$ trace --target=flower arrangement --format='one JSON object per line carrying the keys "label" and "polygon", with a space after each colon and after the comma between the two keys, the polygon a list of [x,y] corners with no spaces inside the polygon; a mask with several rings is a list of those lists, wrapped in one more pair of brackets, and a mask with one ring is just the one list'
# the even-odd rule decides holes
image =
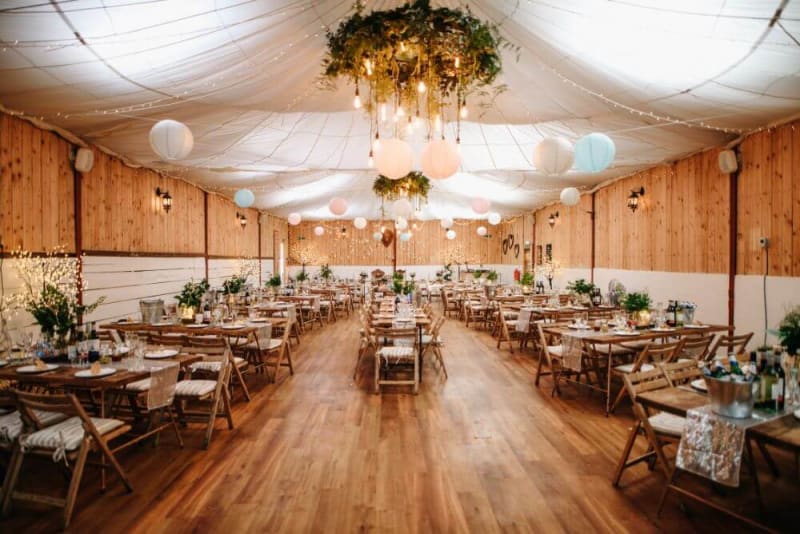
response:
{"label": "flower arrangement", "polygon": [[577,279],[567,284],[566,288],[568,291],[577,295],[586,296],[590,295],[596,287],[594,283],[588,282],[584,279],[580,278],[582,279]]}
{"label": "flower arrangement", "polygon": [[296,282],[301,283],[308,281],[309,277],[307,272],[306,271],[303,267],[296,277]]}
{"label": "flower arrangement", "polygon": [[280,275],[276,274],[268,279],[266,283],[266,286],[273,288],[279,288],[282,284],[282,280]]}
{"label": "flower arrangement", "polygon": [[448,263],[443,266],[443,269],[439,270],[436,274],[437,278],[441,277],[445,281],[451,281],[453,272],[452,273],[451,263]]}
{"label": "flower arrangement", "polygon": [[492,283],[496,282],[499,277],[499,273],[495,270],[490,270],[486,275],[486,279],[491,283]]}
{"label": "flower arrangement", "polygon": [[18,251],[14,253],[16,271],[21,283],[21,290],[14,295],[15,305],[28,311],[39,325],[44,336],[55,338],[56,347],[64,347],[84,315],[93,312],[106,298],[102,297],[92,304],[79,304],[79,295],[85,288],[85,283],[80,277],[81,259],[72,257],[65,253],[64,247],[56,247],[42,256],[35,256],[27,251]]}
{"label": "flower arrangement", "polygon": [[780,340],[782,346],[786,347],[789,354],[795,354],[800,348],[800,305],[789,310],[780,323],[777,332],[774,332]]}
{"label": "flower arrangement", "polygon": [[525,271],[520,277],[519,284],[523,286],[532,286],[535,280],[533,273],[529,271]]}
{"label": "flower arrangement", "polygon": [[629,292],[623,298],[621,304],[625,310],[631,313],[649,310],[651,306],[651,298],[647,292]]}
{"label": "flower arrangement", "polygon": [[319,276],[325,280],[328,281],[333,275],[333,273],[331,269],[327,263],[321,266]]}
{"label": "flower arrangement", "polygon": [[392,180],[380,174],[373,183],[373,193],[377,196],[381,198],[382,206],[381,210],[383,211],[383,203],[388,200],[392,201],[401,198],[415,198],[418,200],[427,201],[428,195],[431,188],[430,180],[419,172],[413,171],[404,177],[397,180]]}
{"label": "flower arrangement", "polygon": [[247,280],[247,278],[242,276],[237,275],[233,275],[230,279],[223,281],[223,294],[228,295],[237,294],[241,292],[244,288]]}
{"label": "flower arrangement", "polygon": [[198,309],[202,303],[203,297],[209,289],[209,284],[207,279],[196,282],[192,279],[184,285],[180,294],[175,296],[179,306],[186,308]]}

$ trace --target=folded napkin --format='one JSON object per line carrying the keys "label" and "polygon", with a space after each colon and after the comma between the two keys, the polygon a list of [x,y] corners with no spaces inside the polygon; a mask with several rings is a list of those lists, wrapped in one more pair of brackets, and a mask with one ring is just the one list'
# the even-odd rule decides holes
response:
{"label": "folded napkin", "polygon": [[716,415],[707,407],[689,410],[686,417],[686,422],[676,457],[676,466],[682,469],[727,486],[738,487],[741,463],[746,426]]}

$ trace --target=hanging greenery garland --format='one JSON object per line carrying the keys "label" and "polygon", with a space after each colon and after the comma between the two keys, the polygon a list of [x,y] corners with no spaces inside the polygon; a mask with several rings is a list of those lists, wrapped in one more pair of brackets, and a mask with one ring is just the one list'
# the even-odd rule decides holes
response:
{"label": "hanging greenery garland", "polygon": [[431,188],[430,180],[421,173],[415,171],[398,180],[392,180],[382,175],[377,176],[373,184],[373,192],[384,201],[389,200],[396,200],[402,197],[412,198],[416,197],[423,200],[427,201],[428,195]]}

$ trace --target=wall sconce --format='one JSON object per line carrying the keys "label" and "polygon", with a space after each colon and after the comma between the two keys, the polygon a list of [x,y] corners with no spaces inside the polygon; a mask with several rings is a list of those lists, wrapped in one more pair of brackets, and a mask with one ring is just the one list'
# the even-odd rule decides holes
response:
{"label": "wall sconce", "polygon": [[559,213],[558,211],[550,214],[548,218],[548,223],[551,229],[555,226],[556,223],[559,218]]}
{"label": "wall sconce", "polygon": [[635,213],[639,206],[639,198],[645,195],[645,191],[643,186],[638,190],[632,190],[627,200],[627,206],[631,211]]}
{"label": "wall sconce", "polygon": [[163,192],[158,186],[155,192],[156,196],[160,198],[162,206],[165,212],[169,212],[172,206],[172,198],[168,191],[164,190]]}
{"label": "wall sconce", "polygon": [[236,215],[238,221],[242,228],[243,229],[246,227],[247,223],[247,219],[245,215],[237,212]]}

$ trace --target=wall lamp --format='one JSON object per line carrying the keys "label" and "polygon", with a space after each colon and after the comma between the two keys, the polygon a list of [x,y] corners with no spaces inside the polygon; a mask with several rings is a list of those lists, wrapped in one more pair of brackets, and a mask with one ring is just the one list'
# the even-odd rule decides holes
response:
{"label": "wall lamp", "polygon": [[162,206],[165,212],[169,212],[172,206],[172,198],[168,191],[164,190],[162,191],[158,186],[155,192],[156,196],[160,198]]}
{"label": "wall lamp", "polygon": [[238,221],[242,228],[243,230],[246,226],[248,221],[245,215],[238,212],[237,211],[236,216],[236,217]]}
{"label": "wall lamp", "polygon": [[552,229],[555,225],[559,218],[559,213],[558,211],[550,214],[547,220],[550,227]]}
{"label": "wall lamp", "polygon": [[631,211],[635,213],[639,206],[639,198],[645,195],[645,191],[644,187],[640,187],[640,189],[636,190],[632,190],[630,194],[627,199],[627,206]]}

